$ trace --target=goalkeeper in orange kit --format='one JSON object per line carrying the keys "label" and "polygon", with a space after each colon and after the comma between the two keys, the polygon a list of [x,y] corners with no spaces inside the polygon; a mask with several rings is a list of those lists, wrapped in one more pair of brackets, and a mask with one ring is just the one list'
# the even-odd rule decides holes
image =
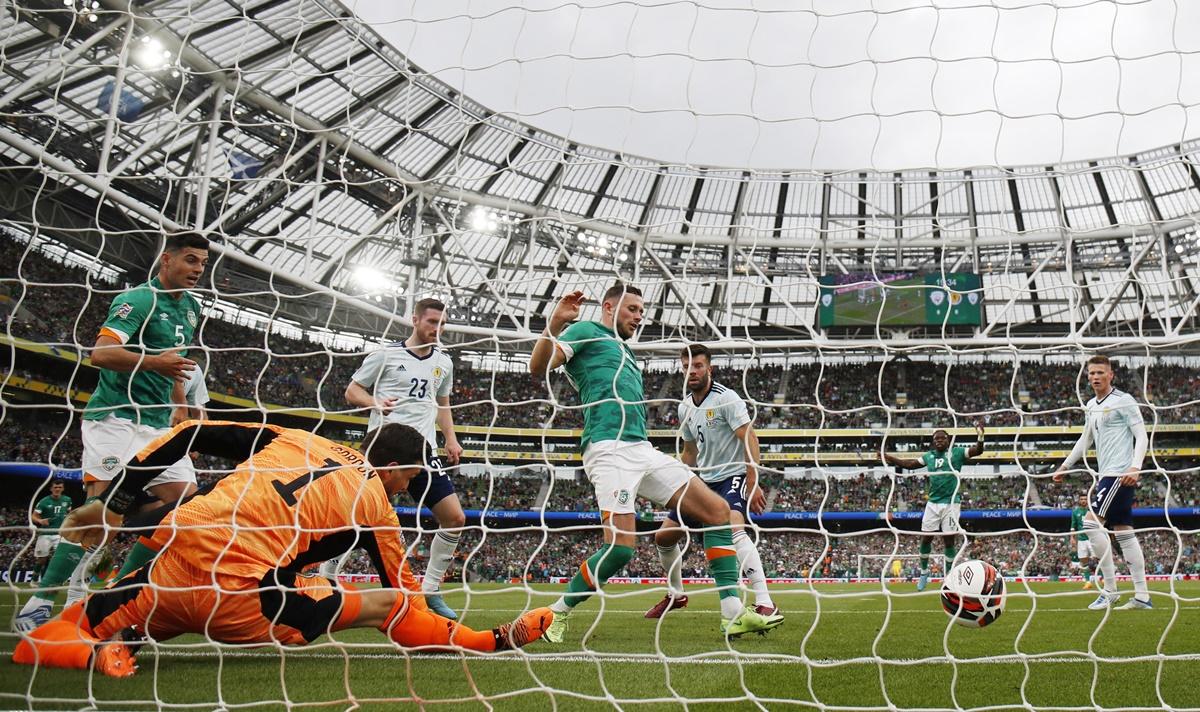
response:
{"label": "goalkeeper in orange kit", "polygon": [[[191,450],[241,461],[233,472],[176,508],[160,509],[161,521],[141,544],[159,552],[151,562],[22,637],[13,654],[14,663],[85,669],[91,666],[108,675],[128,676],[137,668],[131,647],[122,641],[131,629],[154,640],[165,640],[184,633],[199,633],[221,643],[305,645],[323,634],[353,627],[376,627],[401,646],[495,651],[519,647],[539,638],[554,618],[549,608],[539,608],[489,631],[476,631],[430,612],[408,567],[397,517],[388,499],[422,471],[427,456],[425,438],[409,426],[388,423],[368,433],[359,452],[308,432],[270,425],[189,421],[176,427],[146,447],[126,467],[106,504],[110,524],[119,524],[147,482]],[[352,549],[365,549],[381,578],[382,589],[360,590],[322,578],[300,575],[303,567],[337,557]]]}

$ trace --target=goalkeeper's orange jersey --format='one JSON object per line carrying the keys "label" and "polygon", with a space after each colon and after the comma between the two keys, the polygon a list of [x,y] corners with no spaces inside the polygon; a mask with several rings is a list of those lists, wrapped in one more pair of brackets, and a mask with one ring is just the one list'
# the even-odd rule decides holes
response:
{"label": "goalkeeper's orange jersey", "polygon": [[128,465],[131,470],[151,471],[177,461],[181,454],[192,450],[238,459],[249,456],[230,474],[168,514],[158,526],[150,540],[159,547],[167,547],[201,570],[258,579],[273,568],[295,569],[337,556],[353,547],[367,550],[385,586],[415,591],[419,589],[408,568],[400,536],[400,524],[383,485],[358,452],[310,432],[276,426],[216,421],[182,423],[150,444]]}

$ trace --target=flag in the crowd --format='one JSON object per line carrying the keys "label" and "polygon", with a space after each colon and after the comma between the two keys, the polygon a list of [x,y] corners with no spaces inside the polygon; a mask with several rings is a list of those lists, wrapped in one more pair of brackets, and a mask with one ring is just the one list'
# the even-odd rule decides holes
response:
{"label": "flag in the crowd", "polygon": [[[144,107],[145,103],[134,91],[125,85],[121,90],[116,113],[117,118],[124,122],[132,122],[138,119]],[[113,96],[116,86],[115,80],[109,80],[102,89],[97,100],[97,108],[106,114],[111,110]]]}
{"label": "flag in the crowd", "polygon": [[234,151],[229,151],[229,162],[232,178],[237,179],[251,179],[256,178],[263,164],[262,160],[246,154]]}

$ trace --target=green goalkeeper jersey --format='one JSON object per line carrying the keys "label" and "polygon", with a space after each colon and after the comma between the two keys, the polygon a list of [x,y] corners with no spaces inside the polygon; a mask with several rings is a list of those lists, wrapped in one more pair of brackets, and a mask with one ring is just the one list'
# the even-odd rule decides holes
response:
{"label": "green goalkeeper jersey", "polygon": [[952,447],[948,453],[931,450],[924,454],[922,459],[928,471],[927,484],[928,501],[936,504],[959,503],[961,499],[958,474],[967,460],[967,449],[962,447]]}
{"label": "green goalkeeper jersey", "polygon": [[581,321],[568,326],[558,338],[558,345],[567,359],[564,368],[571,383],[578,392],[584,408],[584,426],[581,437],[581,452],[591,443],[612,440],[636,442],[647,440],[645,399],[641,369],[631,349],[610,329],[599,322]]}
{"label": "green goalkeeper jersey", "polygon": [[[126,291],[113,300],[100,333],[115,338],[129,350],[151,355],[190,344],[200,316],[200,304],[191,294],[182,291],[178,296],[164,291],[161,282],[157,278]],[[90,420],[100,420],[110,415],[158,428],[169,427],[172,408],[171,397],[174,380],[149,370],[140,368],[129,374],[101,368],[98,386],[87,404],[83,418]]]}
{"label": "green goalkeeper jersey", "polygon": [[1084,541],[1088,539],[1087,535],[1083,533],[1083,524],[1084,518],[1088,510],[1086,508],[1078,506],[1072,509],[1071,526],[1071,532],[1077,532],[1076,537],[1078,541]]}

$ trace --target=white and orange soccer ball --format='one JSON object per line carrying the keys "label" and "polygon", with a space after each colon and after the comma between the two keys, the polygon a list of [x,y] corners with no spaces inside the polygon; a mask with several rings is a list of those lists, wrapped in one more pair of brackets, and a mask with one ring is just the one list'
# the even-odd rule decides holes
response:
{"label": "white and orange soccer ball", "polygon": [[969,560],[956,565],[944,579],[941,590],[942,607],[955,623],[968,627],[977,628],[985,627],[995,621],[1003,612],[1006,601],[1006,590],[1004,578],[992,564],[977,560]]}

